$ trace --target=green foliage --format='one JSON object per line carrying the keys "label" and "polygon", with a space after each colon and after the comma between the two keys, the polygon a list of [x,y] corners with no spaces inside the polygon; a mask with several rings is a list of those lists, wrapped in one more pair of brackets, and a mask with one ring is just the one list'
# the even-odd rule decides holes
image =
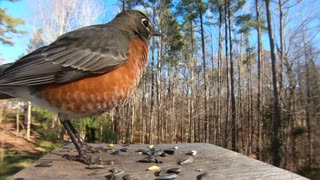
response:
{"label": "green foliage", "polygon": [[253,20],[249,21],[248,24],[249,26],[255,29],[257,29],[259,27],[261,28],[262,32],[266,32],[267,30],[266,23],[265,19],[260,19],[259,21]]}
{"label": "green foliage", "polygon": [[4,44],[6,44],[12,46],[14,45],[14,42],[12,42],[13,34],[22,34],[27,32],[25,31],[19,30],[18,31],[17,26],[22,25],[24,24],[24,20],[17,18],[15,18],[7,14],[6,9],[2,8],[0,8],[0,42]]}
{"label": "green foliage", "polygon": [[37,147],[40,147],[46,150],[46,152],[50,152],[55,149],[59,148],[63,143],[61,140],[59,143],[54,143],[51,141],[49,141],[41,139],[42,140],[38,140],[36,143]]}
{"label": "green foliage", "polygon": [[141,5],[146,6],[148,5],[145,1],[141,0],[119,0],[120,2],[120,4],[121,2],[123,7],[124,5],[126,9],[134,9],[135,6]]}
{"label": "green foliage", "polygon": [[94,143],[96,140],[96,136],[97,122],[95,118],[84,118],[79,121],[80,129],[85,132],[85,141],[89,143]]}
{"label": "green foliage", "polygon": [[231,0],[232,8],[231,9],[231,13],[235,12],[239,10],[245,5],[246,1],[247,0],[232,0],[234,1]]}
{"label": "green foliage", "polygon": [[51,124],[51,123],[54,118],[55,114],[48,111],[44,109],[37,107],[32,107],[32,117],[38,122],[42,123],[42,125],[46,128],[48,128]]}
{"label": "green foliage", "polygon": [[240,30],[239,28],[238,33],[242,33],[248,35],[246,34],[250,33],[251,27],[249,24],[251,23],[249,22],[253,20],[253,16],[250,14],[242,14],[244,15],[240,15],[235,18],[235,24],[238,26],[240,26]]}
{"label": "green foliage", "polygon": [[113,132],[111,128],[111,120],[103,116],[98,116],[100,117],[91,117],[80,119],[76,119],[71,121],[76,130],[77,129],[79,133],[85,137],[85,141],[91,143],[116,143],[119,138],[119,132]]}
{"label": "green foliage", "polygon": [[42,155],[41,153],[37,154],[30,153],[24,152],[19,152],[11,150],[3,150],[5,151],[0,151],[1,155],[3,158],[4,159],[0,160],[0,179],[8,179],[8,178],[16,173],[30,164],[35,160],[40,158]]}
{"label": "green foliage", "polygon": [[164,9],[162,14],[161,17],[163,24],[162,22],[161,28],[164,34],[171,34],[164,37],[164,41],[165,41],[168,47],[168,50],[166,55],[167,57],[165,58],[170,59],[168,62],[168,63],[175,64],[177,64],[177,61],[180,54],[180,52],[183,46],[182,37],[182,36],[180,32],[180,25],[177,21],[175,17],[174,18],[170,10],[171,9]]}
{"label": "green foliage", "polygon": [[[50,146],[51,148],[44,148],[51,150],[57,145],[61,144],[62,140],[62,139],[59,138],[60,126],[60,122],[56,122],[59,124],[51,128],[53,122],[52,122],[55,118],[56,115],[44,109],[36,107],[32,107],[32,117],[35,122],[33,123],[32,130],[33,130],[39,134],[40,134],[41,138],[39,141],[40,144],[42,139],[44,141],[48,141],[54,143]],[[38,144],[39,146],[41,145],[39,144]]]}
{"label": "green foliage", "polygon": [[120,133],[118,132],[114,132],[110,129],[106,129],[102,135],[101,140],[102,138],[102,142],[107,143],[117,143],[118,140],[120,136]]}
{"label": "green foliage", "polygon": [[41,139],[47,141],[49,141],[55,143],[60,143],[62,140],[58,137],[59,129],[58,127],[52,128],[46,128],[46,129],[41,126],[34,126],[33,130],[34,130],[39,134],[41,135]]}
{"label": "green foliage", "polygon": [[176,15],[182,16],[186,21],[191,21],[195,20],[198,16],[198,3],[196,1],[192,0],[181,0],[177,6],[176,9]]}

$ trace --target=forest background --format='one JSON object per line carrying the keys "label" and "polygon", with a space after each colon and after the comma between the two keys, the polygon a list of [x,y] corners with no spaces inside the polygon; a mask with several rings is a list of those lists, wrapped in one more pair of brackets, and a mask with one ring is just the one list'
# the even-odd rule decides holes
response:
{"label": "forest background", "polygon": [[[88,142],[103,143],[184,143],[203,142],[215,144],[302,175],[311,178],[320,177],[320,148],[320,19],[320,4],[315,0],[196,0],[158,0],[115,0],[106,2],[98,0],[33,0],[11,1],[1,1],[0,18],[1,63],[11,62],[28,53],[55,40],[60,34],[88,25],[108,22],[118,13],[124,9],[137,9],[147,14],[153,21],[157,29],[165,35],[161,38],[152,38],[149,44],[149,63],[135,95],[124,105],[100,116],[72,122]],[[27,139],[34,133],[39,134],[41,139],[56,143],[63,141],[66,134],[56,115],[37,107],[31,107],[30,103],[15,99],[1,101],[1,120],[12,119],[22,119],[24,123],[17,123],[17,131],[23,130]]]}

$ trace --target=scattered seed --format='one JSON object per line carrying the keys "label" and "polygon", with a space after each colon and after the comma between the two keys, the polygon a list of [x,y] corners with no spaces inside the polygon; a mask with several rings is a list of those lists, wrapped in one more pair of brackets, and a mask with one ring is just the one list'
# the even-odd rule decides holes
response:
{"label": "scattered seed", "polygon": [[156,156],[160,156],[165,153],[164,152],[161,148],[160,150],[154,151],[153,155],[154,154]]}
{"label": "scattered seed", "polygon": [[51,167],[52,165],[52,161],[43,161],[41,162],[34,166],[37,167]]}
{"label": "scattered seed", "polygon": [[173,149],[167,149],[163,151],[166,152],[164,153],[171,155],[175,154],[175,150]]}
{"label": "scattered seed", "polygon": [[200,174],[195,178],[198,180],[203,180],[201,179],[209,174],[206,172],[204,172]]}
{"label": "scattered seed", "polygon": [[113,160],[110,160],[106,161],[107,165],[114,165],[114,161]]}
{"label": "scattered seed", "polygon": [[121,178],[124,180],[131,180],[133,178],[128,174],[125,175]]}
{"label": "scattered seed", "polygon": [[114,146],[114,144],[110,143],[112,144],[108,144],[108,148],[109,147],[113,148]]}
{"label": "scattered seed", "polygon": [[97,170],[93,172],[89,171],[92,172],[87,175],[89,176],[93,176],[103,174],[105,174],[105,171],[99,170]]}
{"label": "scattered seed", "polygon": [[161,169],[157,171],[153,174],[156,176],[161,176],[165,174],[165,173],[164,169]]}
{"label": "scattered seed", "polygon": [[167,173],[170,174],[172,173],[177,174],[181,173],[181,168],[171,168],[167,170]]}
{"label": "scattered seed", "polygon": [[138,152],[139,154],[150,155],[151,155],[150,151],[149,150],[139,149],[135,152]]}
{"label": "scattered seed", "polygon": [[177,174],[167,174],[169,175],[167,175],[160,176],[154,179],[158,180],[168,180],[175,179],[177,176]]}
{"label": "scattered seed", "polygon": [[120,154],[120,150],[116,150],[111,153],[109,154],[114,155],[119,155]]}
{"label": "scattered seed", "polygon": [[121,148],[120,151],[124,152],[128,152],[128,149],[126,148]]}
{"label": "scattered seed", "polygon": [[94,165],[90,165],[85,168],[87,169],[103,169],[106,167],[103,165],[98,165],[92,164]]}
{"label": "scattered seed", "polygon": [[119,175],[123,173],[124,173],[124,171],[118,168],[113,168],[108,171],[110,172],[114,175]]}
{"label": "scattered seed", "polygon": [[186,159],[178,161],[179,166],[180,165],[184,165],[191,164],[194,160],[192,156],[187,157]]}
{"label": "scattered seed", "polygon": [[119,175],[118,175],[109,174],[104,177],[108,180],[122,180],[122,177]]}
{"label": "scattered seed", "polygon": [[196,150],[192,150],[189,152],[185,154],[187,155],[196,156],[197,155],[197,151]]}
{"label": "scattered seed", "polygon": [[110,147],[103,147],[101,150],[105,152],[112,150],[112,148]]}
{"label": "scattered seed", "polygon": [[123,176],[122,179],[125,180],[138,180],[139,179],[137,175],[131,174],[127,174]]}
{"label": "scattered seed", "polygon": [[137,161],[137,162],[146,163],[162,163],[162,161],[160,161],[154,156],[152,155],[150,155],[148,156]]}
{"label": "scattered seed", "polygon": [[156,166],[152,166],[146,169],[149,171],[156,171],[160,169],[160,167]]}

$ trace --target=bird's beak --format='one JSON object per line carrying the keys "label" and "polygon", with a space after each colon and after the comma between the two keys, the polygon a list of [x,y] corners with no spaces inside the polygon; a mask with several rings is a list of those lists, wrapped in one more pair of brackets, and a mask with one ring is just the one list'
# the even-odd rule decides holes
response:
{"label": "bird's beak", "polygon": [[163,36],[163,34],[158,31],[153,31],[152,36]]}

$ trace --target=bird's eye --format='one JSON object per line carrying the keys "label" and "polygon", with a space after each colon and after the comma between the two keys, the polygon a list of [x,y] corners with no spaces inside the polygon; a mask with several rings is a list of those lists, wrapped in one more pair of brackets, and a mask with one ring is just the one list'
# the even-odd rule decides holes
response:
{"label": "bird's eye", "polygon": [[145,19],[142,19],[142,23],[147,29],[149,26],[149,21]]}

